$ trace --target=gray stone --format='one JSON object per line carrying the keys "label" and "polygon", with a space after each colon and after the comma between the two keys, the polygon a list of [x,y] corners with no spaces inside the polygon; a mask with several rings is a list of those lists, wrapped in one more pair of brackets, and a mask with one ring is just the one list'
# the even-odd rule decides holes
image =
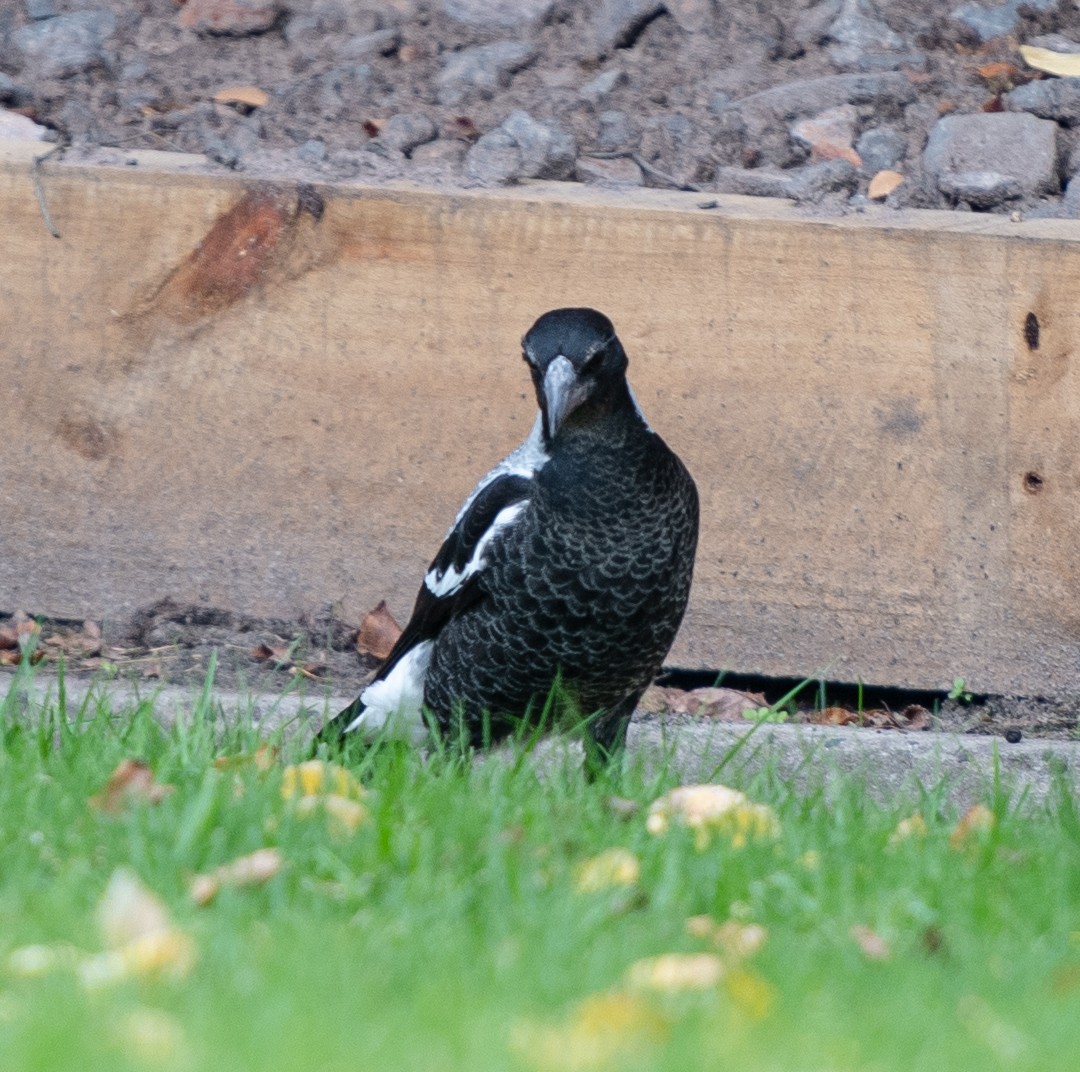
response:
{"label": "gray stone", "polygon": [[826,48],[830,58],[836,66],[848,66],[857,64],[867,53],[897,51],[904,49],[907,43],[860,0],[845,0],[840,13],[827,29],[826,39],[832,43]]}
{"label": "gray stone", "polygon": [[624,157],[612,159],[599,159],[583,157],[576,161],[576,178],[586,184],[610,187],[623,186],[641,186],[644,182],[644,177],[640,167],[631,159]]}
{"label": "gray stone", "polygon": [[1040,79],[1017,87],[1004,97],[1005,107],[1010,111],[1028,112],[1044,119],[1052,119],[1069,126],[1080,125],[1080,77]]}
{"label": "gray stone", "polygon": [[996,172],[1018,182],[1024,196],[1037,196],[1060,192],[1057,162],[1057,127],[1055,123],[1023,113],[1002,112],[954,115],[941,118],[932,129],[923,156],[924,170],[941,186],[943,178],[969,172]]}
{"label": "gray stone", "polygon": [[462,163],[468,150],[468,143],[455,139],[440,139],[417,146],[410,156],[414,164],[435,167],[454,167]]}
{"label": "gray stone", "polygon": [[630,45],[645,25],[664,10],[664,3],[660,0],[599,0],[594,4],[592,18],[592,46],[594,54],[599,55]]}
{"label": "gray stone", "polygon": [[968,171],[957,173],[946,173],[938,178],[939,190],[954,200],[963,202],[975,209],[990,209],[1011,200],[1020,200],[1024,194],[1022,186],[1016,178],[993,171]]}
{"label": "gray stone", "polygon": [[438,134],[436,125],[431,118],[422,113],[400,113],[387,120],[379,131],[378,141],[387,147],[400,152],[407,156],[418,146],[436,139]]}
{"label": "gray stone", "polygon": [[894,71],[909,69],[915,71],[923,71],[928,67],[929,57],[924,51],[912,50],[913,51],[858,54],[846,62],[840,62],[834,57],[833,64],[853,72],[864,72],[868,73]]}
{"label": "gray stone", "polygon": [[0,71],[0,104],[19,106],[28,102],[32,95],[30,90],[17,82],[9,76]]}
{"label": "gray stone", "polygon": [[805,167],[783,171],[721,167],[716,171],[715,186],[719,192],[756,196],[786,198],[797,201],[817,201],[829,193],[843,190],[854,191],[858,184],[858,173],[851,163],[841,160],[831,160]]}
{"label": "gray stone", "polygon": [[443,6],[446,14],[453,19],[468,25],[484,29],[494,26],[502,28],[515,28],[541,22],[548,18],[555,6],[555,0],[444,0]]}
{"label": "gray stone", "polygon": [[1051,11],[1056,5],[1058,0],[1007,0],[1003,4],[989,8],[974,0],[970,0],[953,10],[951,17],[976,35],[983,42],[1012,33],[1018,25],[1021,9],[1025,8],[1038,12]]}
{"label": "gray stone", "polygon": [[602,150],[608,151],[628,148],[637,144],[637,138],[633,124],[625,112],[614,110],[610,110],[601,113],[598,117],[598,123],[597,146]]}
{"label": "gray stone", "polygon": [[615,89],[628,81],[626,73],[620,69],[613,69],[602,73],[581,87],[578,93],[581,99],[593,105],[597,105],[609,94]]}
{"label": "gray stone", "polygon": [[538,55],[532,46],[524,42],[508,40],[490,44],[471,47],[449,55],[438,77],[438,100],[441,105],[454,107],[473,95],[486,99],[494,97],[497,91],[509,85],[513,74],[531,64]]}
{"label": "gray stone", "polygon": [[739,113],[751,133],[777,122],[785,123],[802,116],[815,114],[843,104],[901,107],[916,100],[915,88],[906,76],[895,71],[874,74],[849,73],[787,83],[764,90],[732,102],[728,110]]}
{"label": "gray stone", "polygon": [[1037,36],[1027,41],[1028,45],[1062,53],[1073,54],[1080,53],[1080,41],[1070,39],[1059,33],[1050,33]]}
{"label": "gray stone", "polygon": [[690,33],[699,33],[705,31],[715,21],[716,11],[715,0],[665,0],[664,8],[681,30]]}
{"label": "gray stone", "polygon": [[566,179],[572,176],[576,157],[576,145],[572,136],[560,127],[540,123],[527,113],[519,110],[512,113],[499,128],[482,136],[466,156],[466,172],[470,180],[486,185],[504,184],[522,178]]}
{"label": "gray stone", "polygon": [[109,56],[104,46],[117,27],[117,18],[109,11],[96,9],[76,12],[29,24],[10,34],[9,41],[25,66],[32,66],[38,78],[62,78],[99,66],[107,65]]}
{"label": "gray stone", "polygon": [[354,36],[345,43],[338,52],[338,59],[343,60],[357,60],[393,54],[400,46],[401,34],[398,29],[384,29],[370,33]]}
{"label": "gray stone", "polygon": [[55,17],[58,13],[54,0],[24,0],[24,6],[28,17],[34,20],[42,20]]}
{"label": "gray stone", "polygon": [[1065,189],[1063,200],[1063,210],[1071,217],[1075,217],[1080,218],[1080,175],[1074,175],[1069,181]]}
{"label": "gray stone", "polygon": [[309,139],[302,144],[296,151],[297,157],[306,163],[313,164],[321,163],[326,159],[328,150],[325,142],[319,139]]}
{"label": "gray stone", "polygon": [[907,140],[903,133],[894,127],[886,125],[865,130],[854,146],[863,163],[862,170],[863,174],[871,176],[882,170],[893,169],[904,157],[907,147]]}

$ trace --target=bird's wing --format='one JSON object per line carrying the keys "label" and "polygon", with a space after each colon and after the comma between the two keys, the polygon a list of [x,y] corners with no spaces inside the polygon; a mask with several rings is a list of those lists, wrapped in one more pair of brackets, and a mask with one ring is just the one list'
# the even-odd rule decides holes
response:
{"label": "bird's wing", "polygon": [[507,472],[486,481],[473,493],[428,569],[407,625],[374,680],[384,679],[403,656],[423,641],[433,639],[449,620],[477,601],[483,593],[482,581],[489,548],[494,541],[518,520],[528,505],[532,479],[519,473]]}

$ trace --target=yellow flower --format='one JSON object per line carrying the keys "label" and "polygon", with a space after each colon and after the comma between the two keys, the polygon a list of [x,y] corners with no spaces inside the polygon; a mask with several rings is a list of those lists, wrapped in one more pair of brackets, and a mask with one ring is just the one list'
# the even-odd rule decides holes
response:
{"label": "yellow flower", "polygon": [[588,893],[597,892],[615,886],[632,886],[638,881],[640,874],[640,865],[635,855],[627,849],[620,847],[613,847],[582,862],[576,869],[575,886],[579,892]]}
{"label": "yellow flower", "polygon": [[720,785],[693,785],[678,787],[653,802],[649,810],[646,826],[650,833],[657,835],[667,832],[674,820],[695,831],[695,843],[700,850],[707,847],[714,833],[726,834],[734,848],[741,848],[751,839],[775,838],[779,833],[779,824],[775,814],[768,806],[751,802],[742,792]]}

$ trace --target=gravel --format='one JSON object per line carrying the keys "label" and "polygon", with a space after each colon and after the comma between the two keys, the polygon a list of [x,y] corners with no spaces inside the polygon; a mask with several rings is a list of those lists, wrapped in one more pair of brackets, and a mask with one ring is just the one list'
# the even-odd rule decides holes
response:
{"label": "gravel", "polygon": [[[883,170],[898,170],[906,180],[886,201],[891,206],[1075,216],[1080,79],[1042,77],[1025,66],[1016,47],[1023,41],[1065,53],[1080,48],[1080,18],[1071,0],[1030,0],[942,5],[935,0],[795,0],[780,6],[748,0],[405,0],[185,0],[13,0],[0,4],[0,106],[48,129],[48,136],[87,153],[99,146],[193,152],[255,177],[286,174],[307,180],[422,181],[450,187],[508,184],[533,178],[757,193],[845,211],[865,205],[870,181]],[[252,112],[213,100],[218,89],[238,85],[259,86],[270,99]]]}

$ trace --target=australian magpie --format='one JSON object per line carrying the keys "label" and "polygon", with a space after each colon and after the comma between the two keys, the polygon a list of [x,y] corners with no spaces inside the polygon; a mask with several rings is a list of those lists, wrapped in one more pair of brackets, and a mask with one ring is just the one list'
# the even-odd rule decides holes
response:
{"label": "australian magpie", "polygon": [[609,319],[591,308],[565,308],[543,314],[523,338],[523,355],[535,388],[540,412],[529,438],[483,478],[462,507],[424,578],[409,622],[372,681],[351,705],[324,726],[319,739],[334,740],[356,733],[368,739],[381,735],[424,741],[431,726],[445,734],[461,733],[476,746],[496,741],[523,724],[535,726],[546,716],[555,725],[579,718],[592,759],[604,759],[622,745],[631,714],[671,646],[687,605],[698,533],[699,507],[695,483],[682,463],[646,422],[626,381],[627,357]]}

